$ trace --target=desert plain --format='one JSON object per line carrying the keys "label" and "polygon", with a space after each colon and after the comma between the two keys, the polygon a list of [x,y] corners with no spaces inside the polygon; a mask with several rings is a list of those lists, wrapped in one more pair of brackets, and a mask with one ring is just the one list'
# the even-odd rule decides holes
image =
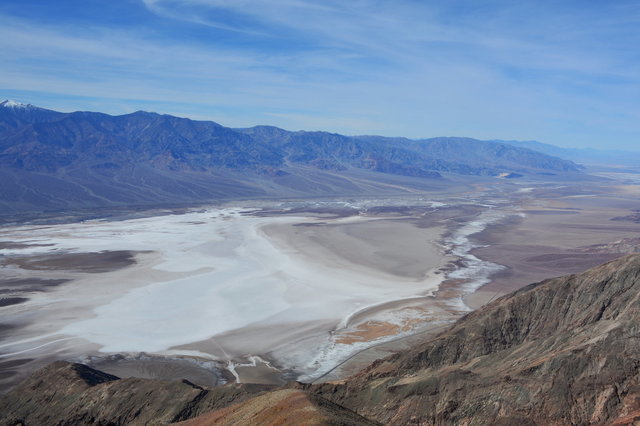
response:
{"label": "desert plain", "polygon": [[50,361],[61,359],[84,362],[115,375],[187,380],[209,386],[228,382],[281,383],[288,380],[313,381],[340,380],[373,361],[427,337],[464,314],[504,294],[534,282],[578,271],[640,249],[640,186],[623,176],[609,176],[588,182],[511,181],[486,178],[460,187],[455,193],[440,192],[379,198],[345,198],[305,200],[248,200],[182,209],[158,209],[126,215],[104,213],[102,218],[14,221],[0,227],[0,391],[8,390],[29,373]]}

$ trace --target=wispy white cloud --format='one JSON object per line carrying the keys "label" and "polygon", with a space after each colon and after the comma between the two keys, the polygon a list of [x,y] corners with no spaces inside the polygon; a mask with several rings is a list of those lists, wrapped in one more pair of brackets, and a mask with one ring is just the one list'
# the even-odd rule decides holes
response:
{"label": "wispy white cloud", "polygon": [[439,2],[356,0],[351,2],[300,0],[143,0],[146,9],[163,21],[176,25],[157,23],[118,29],[96,20],[91,31],[82,34],[59,22],[42,23],[0,14],[0,53],[4,59],[0,72],[0,90],[82,96],[105,100],[103,110],[116,113],[133,108],[162,109],[199,118],[208,117],[236,127],[264,123],[296,129],[315,127],[352,134],[377,133],[418,137],[455,134],[491,138],[537,138],[553,143],[597,143],[607,135],[624,130],[626,140],[639,129],[634,117],[639,116],[640,60],[636,46],[640,43],[637,8],[629,1],[625,9],[603,14],[601,10],[518,2]]}
{"label": "wispy white cloud", "polygon": [[[151,10],[178,19],[185,19],[240,31],[254,31],[274,37],[296,37],[303,41],[309,41],[311,52],[328,55],[338,52],[360,58],[387,62],[401,67],[441,59],[448,61],[454,59],[482,64],[548,71],[565,71],[586,74],[614,74],[629,75],[629,71],[615,68],[616,58],[608,49],[612,43],[619,50],[635,50],[634,42],[621,37],[611,37],[611,33],[621,32],[621,18],[628,26],[640,23],[639,18],[624,16],[609,20],[601,15],[574,9],[559,12],[553,11],[542,16],[540,8],[518,6],[518,3],[506,3],[477,16],[468,17],[457,15],[447,19],[442,16],[442,4],[402,0],[391,2],[364,0],[350,2],[301,0],[281,1],[251,0],[144,0]],[[594,55],[594,44],[607,40],[598,55]],[[249,21],[229,19],[233,16],[252,17]]]}

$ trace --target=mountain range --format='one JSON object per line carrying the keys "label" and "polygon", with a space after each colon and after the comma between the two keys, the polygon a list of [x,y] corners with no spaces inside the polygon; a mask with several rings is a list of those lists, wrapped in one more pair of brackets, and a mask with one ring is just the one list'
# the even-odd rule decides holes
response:
{"label": "mountain range", "polygon": [[137,378],[121,379],[83,365],[59,361],[35,373],[23,383],[0,398],[0,415],[6,424],[101,424],[120,425],[184,423],[189,425],[298,424],[321,425],[444,425],[627,425],[640,423],[640,322],[640,254],[621,258],[579,274],[545,280],[502,297],[467,315],[439,334],[412,348],[375,362],[363,371],[343,381],[320,384],[291,383],[280,388],[269,385],[231,384],[214,388],[202,388],[186,381],[171,382]]}
{"label": "mountain range", "polygon": [[580,173],[582,168],[571,161],[503,143],[449,137],[416,140],[375,136],[347,136],[326,132],[290,131],[268,126],[239,129],[228,128],[211,121],[199,121],[142,111],[116,116],[94,112],[63,113],[5,100],[0,106],[0,208],[4,212],[129,205],[145,205],[241,198],[375,194],[438,188],[446,185],[446,176],[510,177]]}
{"label": "mountain range", "polygon": [[618,169],[622,166],[637,169],[640,164],[640,152],[634,151],[629,151],[605,149],[581,148],[565,148],[535,141],[493,140],[497,143],[518,147],[530,149],[549,155],[572,160],[572,161],[591,166],[600,166],[613,167]]}

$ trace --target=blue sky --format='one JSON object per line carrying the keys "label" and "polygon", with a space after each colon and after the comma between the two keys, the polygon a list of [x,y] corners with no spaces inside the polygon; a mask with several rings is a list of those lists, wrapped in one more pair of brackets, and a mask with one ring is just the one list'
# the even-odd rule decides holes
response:
{"label": "blue sky", "polygon": [[215,121],[235,128],[267,123],[292,130],[325,130],[348,134],[373,134],[414,137],[467,136],[485,139],[537,140],[561,146],[640,150],[640,1],[560,1],[278,0],[4,0],[0,5],[0,96],[61,111],[90,110],[121,114],[141,109]]}

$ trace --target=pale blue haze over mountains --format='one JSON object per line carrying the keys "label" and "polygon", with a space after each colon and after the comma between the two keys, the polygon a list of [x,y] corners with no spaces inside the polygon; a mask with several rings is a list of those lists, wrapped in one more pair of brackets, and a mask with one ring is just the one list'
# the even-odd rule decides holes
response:
{"label": "pale blue haze over mountains", "polygon": [[231,127],[250,127],[257,124],[270,124],[287,129],[321,130],[350,135],[373,134],[419,138],[438,136],[467,136],[480,139],[536,140],[562,147],[639,150],[640,112],[640,3],[636,1],[520,1],[384,1],[364,0],[345,2],[330,0],[156,0],[80,1],[4,0],[0,5],[0,99],[13,99],[60,111],[91,110],[120,115],[142,109],[221,123]]}

